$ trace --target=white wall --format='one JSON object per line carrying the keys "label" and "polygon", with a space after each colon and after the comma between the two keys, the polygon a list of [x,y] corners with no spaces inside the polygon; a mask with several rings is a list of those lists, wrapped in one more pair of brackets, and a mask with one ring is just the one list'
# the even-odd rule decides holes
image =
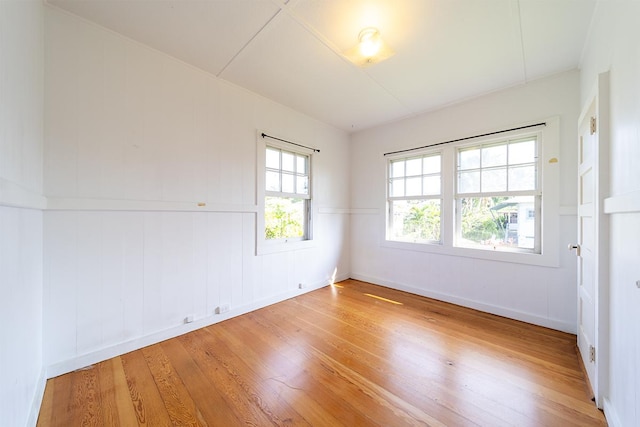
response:
{"label": "white wall", "polygon": [[44,205],[42,196],[43,62],[43,9],[41,0],[0,1],[0,424],[10,426],[34,425],[44,387],[42,335],[42,214],[40,210]]}
{"label": "white wall", "polygon": [[[297,295],[300,281],[310,288],[326,285],[336,269],[338,278],[349,277],[349,239],[348,135],[270,101],[223,82],[203,72],[125,38],[52,8],[46,11],[45,191],[49,206],[44,219],[45,281],[45,308],[44,313],[46,361],[51,376],[293,295]],[[311,249],[260,256],[255,256],[256,222],[256,135],[257,129],[321,149],[313,158],[315,229],[315,246]],[[224,315],[213,315],[216,306],[228,303],[232,311]],[[195,323],[183,326],[185,316],[195,315]]]}
{"label": "white wall", "polygon": [[[576,230],[576,147],[576,124],[579,112],[579,72],[573,71],[498,92],[399,122],[356,133],[351,143],[352,173],[352,208],[361,214],[351,217],[352,277],[397,288],[514,318],[575,333],[576,327],[576,258],[566,250],[567,244],[575,240]],[[560,183],[560,235],[558,241],[560,256],[558,268],[535,266],[396,249],[381,245],[384,239],[385,162],[382,153],[440,142],[513,127],[521,124],[544,120],[553,116],[560,117]]]}
{"label": "white wall", "polygon": [[640,289],[635,285],[640,278],[640,191],[640,54],[640,28],[637,24],[637,19],[640,15],[640,1],[599,2],[583,61],[581,79],[581,90],[582,104],[587,101],[599,73],[610,71],[610,137],[611,197],[606,200],[606,209],[610,214],[610,332],[610,371],[609,394],[605,402],[605,413],[611,426],[640,426],[640,338]]}

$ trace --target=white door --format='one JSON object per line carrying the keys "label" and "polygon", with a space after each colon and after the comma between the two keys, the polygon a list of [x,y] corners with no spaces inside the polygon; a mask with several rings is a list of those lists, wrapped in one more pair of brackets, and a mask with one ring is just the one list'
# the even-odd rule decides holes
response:
{"label": "white door", "polygon": [[608,189],[608,173],[607,124],[606,109],[608,101],[607,88],[608,74],[603,74],[599,79],[595,95],[589,100],[579,120],[578,158],[578,242],[569,248],[576,250],[577,260],[578,322],[577,343],[597,405],[602,408],[607,376],[608,338],[607,332],[608,282],[608,226],[603,211],[603,201]]}

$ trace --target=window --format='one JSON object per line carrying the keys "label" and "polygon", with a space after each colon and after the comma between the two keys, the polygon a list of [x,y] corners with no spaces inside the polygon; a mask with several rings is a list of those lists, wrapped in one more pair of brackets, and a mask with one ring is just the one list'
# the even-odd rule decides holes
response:
{"label": "window", "polygon": [[546,125],[524,130],[522,126],[513,131],[424,148],[411,154],[404,153],[390,154],[386,157],[386,189],[384,225],[386,231],[383,245],[392,248],[546,266],[557,266],[559,262],[559,226],[560,222],[559,189],[559,117],[546,119]]}
{"label": "window", "polygon": [[440,153],[397,159],[389,161],[389,181],[388,196],[389,218],[389,240],[419,242],[439,242],[441,237],[441,158]]}
{"label": "window", "polygon": [[309,240],[310,206],[310,156],[266,145],[265,154],[265,170],[264,229],[264,239],[270,241]]}
{"label": "window", "polygon": [[541,198],[538,182],[538,144],[536,135],[523,138],[457,148],[456,176],[457,180],[456,207],[456,246],[482,249],[540,252],[540,216],[534,213],[540,212]]}

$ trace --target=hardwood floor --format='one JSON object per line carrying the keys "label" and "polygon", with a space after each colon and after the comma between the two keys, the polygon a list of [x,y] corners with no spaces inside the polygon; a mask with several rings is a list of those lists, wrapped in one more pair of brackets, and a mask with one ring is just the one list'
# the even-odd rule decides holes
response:
{"label": "hardwood floor", "polygon": [[575,336],[356,281],[349,280],[91,366],[91,367],[48,380],[37,426],[136,426],[195,425],[210,426],[437,426],[606,426],[604,416],[591,401],[575,350]]}

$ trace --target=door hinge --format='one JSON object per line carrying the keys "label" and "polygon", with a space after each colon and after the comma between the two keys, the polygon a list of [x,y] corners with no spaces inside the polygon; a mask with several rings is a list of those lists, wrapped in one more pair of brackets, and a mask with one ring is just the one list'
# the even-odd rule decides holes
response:
{"label": "door hinge", "polygon": [[594,135],[596,133],[597,129],[597,120],[595,116],[592,116],[590,119],[590,135]]}
{"label": "door hinge", "polygon": [[596,359],[596,350],[594,346],[592,344],[589,349],[589,354],[590,352],[589,358],[590,356],[590,361],[591,363],[595,363]]}

